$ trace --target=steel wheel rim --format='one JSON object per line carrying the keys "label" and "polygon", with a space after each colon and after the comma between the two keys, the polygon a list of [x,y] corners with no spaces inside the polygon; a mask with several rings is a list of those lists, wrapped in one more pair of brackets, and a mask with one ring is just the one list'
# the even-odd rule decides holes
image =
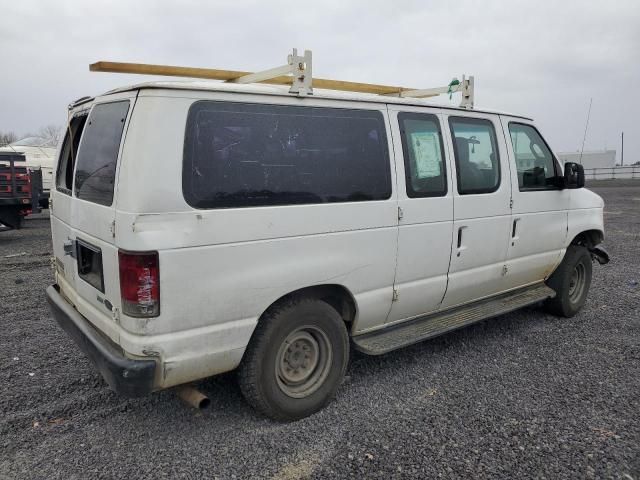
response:
{"label": "steel wheel rim", "polygon": [[288,335],[280,346],[276,359],[275,372],[278,386],[283,393],[293,398],[304,398],[315,392],[325,381],[329,373],[332,362],[332,352],[331,345],[327,336],[322,330],[312,326],[304,326],[295,330]]}
{"label": "steel wheel rim", "polygon": [[581,297],[584,289],[586,274],[584,265],[582,263],[578,263],[574,268],[571,275],[569,285],[569,299],[572,303],[576,303]]}

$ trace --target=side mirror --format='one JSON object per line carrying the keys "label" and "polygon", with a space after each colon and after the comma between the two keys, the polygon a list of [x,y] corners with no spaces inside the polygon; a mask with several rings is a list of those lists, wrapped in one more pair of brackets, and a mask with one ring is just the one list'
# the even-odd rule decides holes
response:
{"label": "side mirror", "polygon": [[585,178],[584,169],[583,165],[577,163],[571,162],[566,162],[565,165],[564,176],[564,180],[565,188],[573,189],[582,188],[585,186]]}

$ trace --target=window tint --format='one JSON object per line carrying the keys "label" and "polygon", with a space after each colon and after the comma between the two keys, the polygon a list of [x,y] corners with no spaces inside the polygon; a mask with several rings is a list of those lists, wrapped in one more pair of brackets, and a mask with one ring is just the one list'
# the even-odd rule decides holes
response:
{"label": "window tint", "polygon": [[441,133],[439,121],[435,115],[407,113],[399,113],[398,118],[400,123],[401,135],[404,157],[407,194],[410,197],[417,197],[440,196],[445,195],[447,191],[446,182],[446,173]]}
{"label": "window tint", "polygon": [[57,167],[56,176],[56,186],[58,191],[70,195],[72,190],[74,168],[78,153],[78,148],[85,123],[87,118],[86,114],[72,118],[69,122],[66,132]]}
{"label": "window tint", "polygon": [[499,158],[495,130],[492,122],[488,120],[471,118],[451,117],[449,120],[453,141],[457,172],[458,193],[463,194],[489,193],[497,190],[500,183],[500,173]]}
{"label": "window tint", "polygon": [[116,166],[119,149],[125,121],[129,107],[129,101],[118,102],[96,105],[92,110],[86,123],[78,155],[75,177],[75,195],[80,198],[103,205],[111,205],[113,198]]}
{"label": "window tint", "polygon": [[292,106],[249,104],[205,101],[194,103],[189,112],[186,131],[183,174],[183,190],[186,201],[195,208],[212,208],[377,200],[389,198],[391,194],[390,167],[384,121],[381,112]]}
{"label": "window tint", "polygon": [[535,128],[529,125],[514,123],[510,123],[509,128],[511,140],[515,157],[518,176],[518,181],[520,190],[534,190],[556,188],[556,180],[555,161],[552,153],[540,135]]}

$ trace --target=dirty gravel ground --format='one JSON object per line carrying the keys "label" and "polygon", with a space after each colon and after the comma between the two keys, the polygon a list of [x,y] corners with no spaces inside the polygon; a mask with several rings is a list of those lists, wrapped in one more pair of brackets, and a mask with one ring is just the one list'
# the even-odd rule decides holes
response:
{"label": "dirty gravel ground", "polygon": [[594,280],[586,308],[573,319],[559,319],[532,308],[511,314],[376,359],[356,355],[336,400],[320,413],[296,423],[282,424],[260,417],[245,404],[231,374],[201,382],[199,387],[211,397],[211,408],[202,412],[188,409],[169,391],[141,399],[123,399],[113,394],[71,340],[54,323],[44,298],[44,288],[52,282],[48,219],[46,214],[28,220],[24,230],[0,233],[0,479],[9,478],[325,478],[462,478],[597,478],[640,479],[640,185],[596,189],[606,200],[607,245],[613,260],[607,267],[594,266]]}

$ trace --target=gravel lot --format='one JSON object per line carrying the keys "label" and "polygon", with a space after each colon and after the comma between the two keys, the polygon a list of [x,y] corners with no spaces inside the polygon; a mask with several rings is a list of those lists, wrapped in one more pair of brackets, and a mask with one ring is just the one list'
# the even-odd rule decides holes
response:
{"label": "gravel lot", "polygon": [[600,186],[594,189],[606,199],[607,246],[613,261],[605,267],[594,266],[594,279],[586,308],[573,319],[558,319],[533,308],[511,314],[381,357],[355,355],[337,399],[324,411],[296,423],[280,424],[258,416],[245,404],[231,374],[204,381],[199,387],[211,397],[211,408],[201,412],[187,408],[169,391],[141,399],[127,400],[113,394],[71,340],[54,324],[44,297],[44,288],[51,284],[49,223],[46,214],[29,219],[24,230],[0,233],[0,479],[9,478],[321,478],[391,478],[395,477],[446,478],[595,478],[640,479],[640,183],[624,186]]}

